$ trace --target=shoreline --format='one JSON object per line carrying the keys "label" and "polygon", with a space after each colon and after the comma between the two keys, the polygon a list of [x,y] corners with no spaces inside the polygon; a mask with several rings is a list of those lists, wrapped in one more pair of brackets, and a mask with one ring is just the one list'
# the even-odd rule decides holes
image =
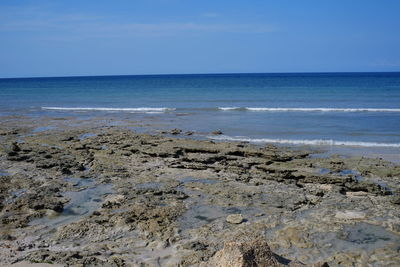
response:
{"label": "shoreline", "polygon": [[170,136],[194,139],[197,140],[212,140],[216,142],[245,142],[257,145],[264,145],[271,144],[277,146],[296,150],[300,149],[316,151],[315,156],[320,156],[324,157],[334,155],[339,155],[347,157],[360,156],[371,158],[379,158],[396,163],[400,163],[400,148],[396,144],[371,141],[348,141],[324,139],[306,139],[302,140],[290,139],[271,139],[258,137],[234,136],[226,136],[224,132],[216,135],[210,132],[217,129],[199,130],[194,130],[172,117],[166,118],[159,114],[135,114],[135,117],[128,116],[133,114],[115,113],[97,114],[84,112],[81,114],[36,114],[31,116],[27,114],[4,115],[0,116],[9,127],[19,127],[20,123],[26,125],[26,130],[27,134],[51,130],[55,130],[56,132],[83,127],[97,127],[112,126],[125,128],[136,132],[154,134],[168,133],[176,129],[182,132],[178,134],[171,134]]}
{"label": "shoreline", "polygon": [[[151,135],[144,133],[135,133],[132,128],[152,123],[132,120],[131,125],[110,125],[111,120],[100,118],[94,122],[68,118],[58,119],[59,128],[48,128],[51,124],[44,125],[45,118],[24,118],[18,123],[12,119],[2,123],[0,131],[1,227],[0,265],[23,261],[65,264],[95,264],[121,266],[132,264],[151,266],[177,266],[197,266],[211,263],[227,241],[248,242],[262,237],[268,244],[272,251],[282,257],[281,264],[298,261],[308,265],[325,262],[332,266],[368,263],[374,266],[396,266],[400,261],[396,247],[400,241],[400,165],[380,159],[328,155],[324,157],[312,157],[313,151],[308,148],[291,149],[285,146],[255,145],[244,142],[216,142],[209,140],[196,140],[183,134],[178,138],[169,130],[164,134]],[[237,222],[227,218],[235,214]]]}

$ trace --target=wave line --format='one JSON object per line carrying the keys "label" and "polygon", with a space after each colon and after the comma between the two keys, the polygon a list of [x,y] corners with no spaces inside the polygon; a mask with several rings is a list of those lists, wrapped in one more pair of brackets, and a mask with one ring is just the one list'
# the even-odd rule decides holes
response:
{"label": "wave line", "polygon": [[175,110],[174,108],[164,108],[166,107],[160,108],[145,107],[133,108],[108,108],[102,107],[98,108],[90,107],[42,107],[42,109],[47,110],[55,110],[84,111],[114,111],[135,112],[163,112]]}
{"label": "wave line", "polygon": [[400,109],[394,108],[277,108],[257,107],[218,107],[219,110],[225,111],[238,110],[253,111],[276,112],[400,112]]}
{"label": "wave line", "polygon": [[276,143],[280,144],[301,145],[310,145],[333,146],[348,146],[369,147],[381,147],[400,148],[400,143],[384,143],[368,142],[346,141],[328,140],[320,139],[306,140],[280,139],[258,138],[237,137],[233,137],[222,135],[220,136],[208,136],[208,138],[216,140],[235,141],[247,142],[256,143]]}

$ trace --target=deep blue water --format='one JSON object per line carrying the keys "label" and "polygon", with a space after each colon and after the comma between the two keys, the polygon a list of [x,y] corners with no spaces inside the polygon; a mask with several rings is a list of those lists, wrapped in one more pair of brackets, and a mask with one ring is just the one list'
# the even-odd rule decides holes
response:
{"label": "deep blue water", "polygon": [[[167,75],[46,78],[0,79],[0,115],[23,114],[58,116],[63,115],[83,116],[92,115],[104,115],[121,116],[134,119],[150,116],[164,122],[168,126],[203,132],[219,129],[224,132],[223,138],[239,139],[289,143],[318,143],[320,139],[332,144],[345,145],[374,146],[384,144],[391,147],[400,147],[400,73],[334,73],[332,74],[234,74],[212,75]],[[278,111],[273,108],[283,108]]]}

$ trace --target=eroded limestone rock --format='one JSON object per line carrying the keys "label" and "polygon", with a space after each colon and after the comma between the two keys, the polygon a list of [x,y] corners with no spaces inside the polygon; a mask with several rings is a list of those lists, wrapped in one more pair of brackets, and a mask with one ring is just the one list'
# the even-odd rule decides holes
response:
{"label": "eroded limestone rock", "polygon": [[247,242],[226,242],[223,249],[219,251],[207,262],[202,264],[202,267],[248,267],[259,266],[261,267],[266,266],[275,267],[282,266],[278,261],[265,240],[258,240]]}

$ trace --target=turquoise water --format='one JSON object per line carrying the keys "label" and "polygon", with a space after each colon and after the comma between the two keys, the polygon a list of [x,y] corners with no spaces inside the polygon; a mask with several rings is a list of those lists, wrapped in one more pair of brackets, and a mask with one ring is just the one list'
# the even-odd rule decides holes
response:
{"label": "turquoise water", "polygon": [[36,116],[80,116],[97,115],[130,118],[135,119],[150,116],[175,127],[206,133],[218,129],[225,134],[215,138],[238,140],[295,144],[319,144],[347,146],[400,148],[400,73],[335,73],[333,74],[249,74],[117,76],[50,78],[0,79],[0,116],[20,114]]}

